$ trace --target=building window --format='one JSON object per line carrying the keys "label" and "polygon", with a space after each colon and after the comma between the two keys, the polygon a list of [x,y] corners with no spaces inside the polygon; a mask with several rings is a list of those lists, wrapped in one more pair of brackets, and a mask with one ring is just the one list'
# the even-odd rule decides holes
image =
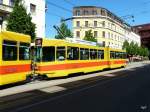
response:
{"label": "building window", "polygon": [[80,10],[77,10],[75,15],[78,16],[80,16]]}
{"label": "building window", "polygon": [[102,9],[101,11],[101,15],[104,16],[105,16],[105,10]]}
{"label": "building window", "polygon": [[77,21],[76,24],[77,27],[80,27],[80,21]]}
{"label": "building window", "polygon": [[108,23],[108,27],[110,30],[111,25],[112,24]]}
{"label": "building window", "polygon": [[83,11],[83,15],[89,15],[89,11],[85,10]]}
{"label": "building window", "polygon": [[97,21],[94,21],[94,27],[97,27]]}
{"label": "building window", "polygon": [[102,44],[103,47],[105,47],[105,41],[103,41]]}
{"label": "building window", "polygon": [[88,27],[88,21],[85,21],[85,27]]}
{"label": "building window", "polygon": [[93,10],[92,13],[93,15],[97,15],[97,11],[95,10]]}
{"label": "building window", "polygon": [[94,31],[94,37],[98,37],[98,32],[96,31]]}
{"label": "building window", "polygon": [[110,32],[108,32],[108,38],[110,38]]}
{"label": "building window", "polygon": [[9,4],[10,6],[14,6],[14,0],[9,0]]}
{"label": "building window", "polygon": [[105,27],[105,21],[102,22],[102,27]]}
{"label": "building window", "polygon": [[113,39],[113,34],[111,34],[111,38]]}
{"label": "building window", "polygon": [[36,5],[32,4],[30,4],[30,12],[32,13],[36,13]]}
{"label": "building window", "polygon": [[3,4],[3,0],[0,0],[0,4]]}
{"label": "building window", "polygon": [[80,31],[76,31],[76,37],[80,37]]}
{"label": "building window", "polygon": [[102,32],[102,37],[105,38],[105,31]]}
{"label": "building window", "polygon": [[119,41],[118,40],[116,34],[115,36],[115,40]]}

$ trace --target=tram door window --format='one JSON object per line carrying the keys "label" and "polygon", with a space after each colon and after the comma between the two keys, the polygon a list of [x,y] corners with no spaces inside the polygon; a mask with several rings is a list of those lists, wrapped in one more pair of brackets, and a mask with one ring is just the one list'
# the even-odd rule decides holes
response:
{"label": "tram door window", "polygon": [[35,51],[35,60],[36,62],[40,62],[42,60],[41,56],[42,58],[42,47],[40,46],[36,46]]}
{"label": "tram door window", "polygon": [[57,47],[56,56],[56,57],[58,61],[62,61],[66,59],[66,53],[65,55],[66,50],[65,47]]}
{"label": "tram door window", "polygon": [[78,60],[79,58],[79,48],[75,47],[67,47],[67,59],[70,60]]}
{"label": "tram door window", "polygon": [[3,42],[2,53],[3,51],[2,58],[5,62],[6,61],[13,61],[17,60],[17,42],[4,40]]}
{"label": "tram door window", "polygon": [[19,50],[19,60],[29,60],[30,58],[30,47],[29,49],[30,44],[28,43],[20,43]]}
{"label": "tram door window", "polygon": [[80,60],[89,60],[89,49],[80,48]]}
{"label": "tram door window", "polygon": [[92,60],[97,59],[97,50],[93,49],[90,49],[90,59]]}
{"label": "tram door window", "polygon": [[53,47],[43,47],[42,52],[43,52],[42,57],[42,61],[45,62],[55,61],[55,47],[51,46]]}
{"label": "tram door window", "polygon": [[98,59],[104,59],[104,50],[98,50]]}

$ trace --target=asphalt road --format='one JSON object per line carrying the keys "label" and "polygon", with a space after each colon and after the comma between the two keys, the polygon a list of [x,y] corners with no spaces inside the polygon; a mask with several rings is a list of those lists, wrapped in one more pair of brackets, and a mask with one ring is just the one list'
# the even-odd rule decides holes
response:
{"label": "asphalt road", "polygon": [[[0,102],[0,112],[150,112],[150,65],[145,65],[147,66],[140,67],[133,69],[114,73],[109,75],[105,77],[97,77],[90,79],[88,79],[71,83],[60,85],[58,86],[61,87],[66,88],[67,90],[56,93],[50,93],[37,90],[20,94],[17,94],[15,99],[12,99],[16,96],[11,96],[2,98]],[[116,77],[112,76],[114,75],[118,75]]]}

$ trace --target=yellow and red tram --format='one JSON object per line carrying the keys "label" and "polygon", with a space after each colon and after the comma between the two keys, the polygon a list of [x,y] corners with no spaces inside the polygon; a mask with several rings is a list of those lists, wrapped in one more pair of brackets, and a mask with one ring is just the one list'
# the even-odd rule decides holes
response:
{"label": "yellow and red tram", "polygon": [[21,81],[26,80],[27,75],[31,74],[31,68],[30,51],[30,46],[31,40],[30,36],[25,35],[17,33],[7,31],[3,31],[1,32],[0,33],[0,85],[3,85],[17,82]]}
{"label": "yellow and red tram", "polygon": [[[34,54],[31,61],[30,55],[31,53],[30,48],[32,47],[30,46],[31,40],[30,36],[25,35],[17,33],[6,31],[4,31],[0,33],[0,86],[3,85],[17,82],[21,81],[26,80],[26,78],[32,74],[32,72],[39,75],[39,76],[56,77],[68,76],[68,75],[76,73],[85,73],[92,72],[109,68],[114,68],[125,67],[126,65],[126,51],[124,50],[113,49],[106,47],[101,47],[73,42],[68,41],[66,40],[48,39],[44,38],[36,39],[35,42],[34,50]],[[30,67],[33,62],[35,66]]]}
{"label": "yellow and red tram", "polygon": [[36,69],[35,73],[39,75],[50,77],[55,77],[68,76],[69,74],[80,73],[85,73],[92,72],[105,69],[108,68],[112,68],[125,67],[126,65],[126,53],[124,50],[120,50],[108,48],[82,44],[78,43],[69,42],[64,40],[59,40],[53,39],[55,40],[45,39],[36,39],[35,43],[36,51]]}

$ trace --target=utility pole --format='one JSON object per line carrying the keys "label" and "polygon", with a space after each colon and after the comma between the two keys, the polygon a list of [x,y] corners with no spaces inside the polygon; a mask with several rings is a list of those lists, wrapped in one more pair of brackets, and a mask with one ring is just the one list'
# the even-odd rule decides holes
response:
{"label": "utility pole", "polygon": [[55,25],[53,26],[56,31],[65,39],[65,37],[62,32],[58,26]]}

